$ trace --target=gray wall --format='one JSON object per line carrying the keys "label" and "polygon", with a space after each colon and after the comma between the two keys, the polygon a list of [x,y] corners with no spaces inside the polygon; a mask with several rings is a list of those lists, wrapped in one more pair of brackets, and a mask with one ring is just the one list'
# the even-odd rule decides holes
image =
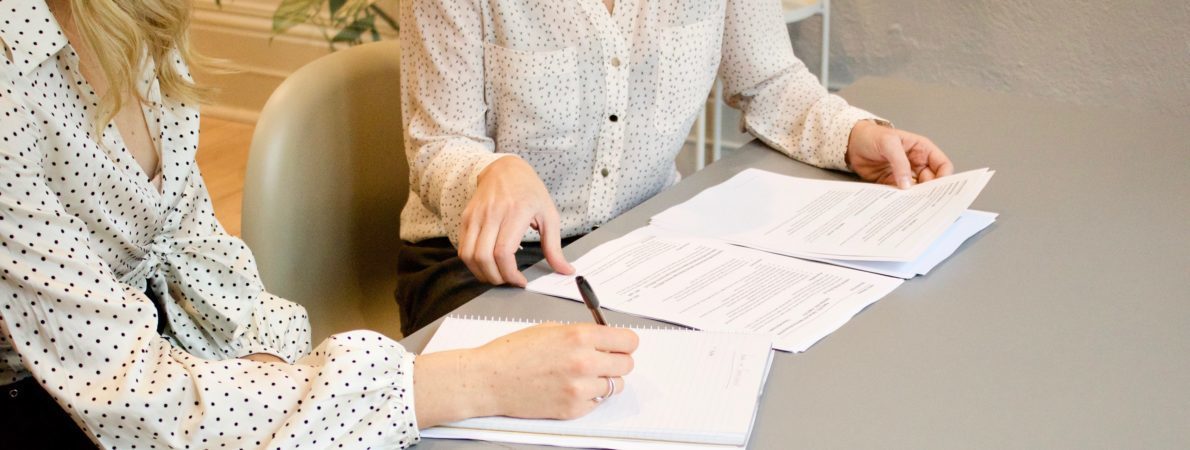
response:
{"label": "gray wall", "polygon": [[[899,0],[836,0],[832,2],[831,65],[832,86],[839,87],[864,76],[885,76],[934,83],[976,87],[996,91],[1008,91],[1070,103],[1120,106],[1131,109],[1150,108],[1167,113],[1190,116],[1190,0]],[[821,20],[812,18],[790,27],[797,52],[817,74],[820,51]]]}
{"label": "gray wall", "polygon": [[[832,0],[831,87],[838,89],[864,76],[880,76],[1014,93],[1066,103],[1113,106],[1132,110],[1149,109],[1190,118],[1190,0]],[[813,17],[789,27],[796,52],[816,75],[820,69],[821,18]],[[723,121],[725,149],[735,148],[752,138],[738,130],[739,112],[727,109]],[[692,171],[697,157],[690,143],[677,161],[684,174]],[[895,111],[872,111],[878,114],[895,115]]]}

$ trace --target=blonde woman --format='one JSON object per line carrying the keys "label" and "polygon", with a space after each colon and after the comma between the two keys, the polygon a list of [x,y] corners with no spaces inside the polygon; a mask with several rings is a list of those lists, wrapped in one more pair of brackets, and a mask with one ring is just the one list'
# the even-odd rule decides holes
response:
{"label": "blonde woman", "polygon": [[417,443],[419,428],[479,415],[562,418],[586,414],[607,394],[607,377],[619,377],[630,371],[637,338],[631,332],[594,326],[537,326],[476,349],[415,357],[379,333],[357,332],[335,335],[310,352],[308,324],[303,308],[268,294],[261,285],[249,249],[219,226],[194,159],[198,138],[198,89],[188,76],[188,64],[196,61],[185,40],[190,4],[183,0],[0,0],[0,43],[4,50],[0,81],[0,368],[0,444],[6,448],[395,448]]}

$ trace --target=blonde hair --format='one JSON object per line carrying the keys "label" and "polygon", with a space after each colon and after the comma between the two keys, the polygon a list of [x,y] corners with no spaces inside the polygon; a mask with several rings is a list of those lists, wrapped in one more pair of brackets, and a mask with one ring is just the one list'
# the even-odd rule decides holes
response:
{"label": "blonde hair", "polygon": [[69,0],[73,19],[81,35],[96,57],[108,84],[108,89],[101,98],[96,119],[96,131],[100,132],[128,101],[145,102],[137,86],[145,60],[153,62],[162,94],[187,102],[198,103],[207,92],[198,86],[171,60],[174,49],[187,66],[204,65],[208,61],[191,50],[188,34],[191,5],[189,0]]}

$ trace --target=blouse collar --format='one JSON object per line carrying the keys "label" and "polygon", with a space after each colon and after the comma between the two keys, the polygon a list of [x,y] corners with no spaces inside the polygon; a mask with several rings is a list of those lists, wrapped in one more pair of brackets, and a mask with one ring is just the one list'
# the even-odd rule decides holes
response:
{"label": "blouse collar", "polygon": [[44,0],[0,0],[0,13],[3,17],[3,26],[0,26],[0,37],[8,47],[12,55],[12,61],[20,77],[25,77],[37,67],[56,54],[68,44],[68,40]]}

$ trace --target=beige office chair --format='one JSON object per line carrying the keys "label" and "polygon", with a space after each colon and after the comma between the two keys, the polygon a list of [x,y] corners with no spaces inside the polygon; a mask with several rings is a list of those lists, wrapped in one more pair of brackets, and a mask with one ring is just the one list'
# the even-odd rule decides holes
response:
{"label": "beige office chair", "polygon": [[272,94],[263,110],[252,141],[244,189],[243,211],[243,237],[255,254],[265,286],[271,292],[307,307],[316,343],[331,334],[354,329],[369,328],[395,338],[400,336],[399,312],[394,297],[400,213],[408,194],[408,170],[404,153],[399,95],[399,47],[395,41],[365,44],[322,57],[296,71]]}

